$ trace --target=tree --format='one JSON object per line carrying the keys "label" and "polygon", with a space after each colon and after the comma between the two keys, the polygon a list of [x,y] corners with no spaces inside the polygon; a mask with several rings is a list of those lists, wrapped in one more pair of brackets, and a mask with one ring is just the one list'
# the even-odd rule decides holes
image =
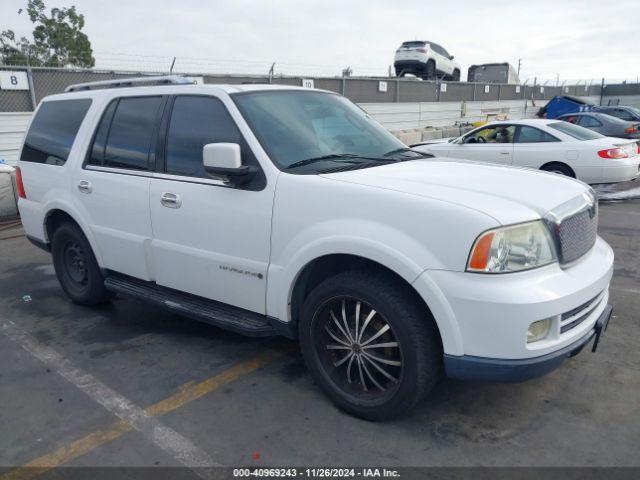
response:
{"label": "tree", "polygon": [[[68,8],[52,8],[47,15],[44,0],[28,0],[26,12],[34,26],[32,41],[24,37],[17,39],[15,34],[11,29],[0,32],[0,61],[5,64],[59,67],[71,66],[89,68],[95,65],[91,44],[86,34],[81,31],[85,25],[84,16],[76,11],[75,5]],[[21,8],[17,14],[23,13]]]}

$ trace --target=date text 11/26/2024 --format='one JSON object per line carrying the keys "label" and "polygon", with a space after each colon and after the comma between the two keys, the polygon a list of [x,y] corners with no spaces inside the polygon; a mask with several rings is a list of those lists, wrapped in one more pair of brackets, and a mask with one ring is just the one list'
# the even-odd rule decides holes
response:
{"label": "date text 11/26/2024", "polygon": [[398,470],[383,468],[241,468],[232,470],[234,478],[252,477],[263,478],[285,477],[293,478],[297,477],[304,478],[400,478],[400,474]]}

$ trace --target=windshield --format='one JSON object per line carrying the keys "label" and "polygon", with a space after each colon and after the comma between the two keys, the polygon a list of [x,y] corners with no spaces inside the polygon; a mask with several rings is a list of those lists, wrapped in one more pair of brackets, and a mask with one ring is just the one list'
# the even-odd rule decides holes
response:
{"label": "windshield", "polygon": [[559,122],[555,123],[548,124],[549,127],[566,134],[576,139],[581,140],[591,140],[600,138],[604,138],[604,136],[598,133],[583,127],[566,122]]}
{"label": "windshield", "polygon": [[381,157],[396,150],[407,149],[403,144],[361,109],[343,97],[335,94],[312,91],[301,91],[281,90],[253,92],[233,95],[233,99],[265,150],[280,169],[285,169],[295,163],[299,164],[305,160],[323,157],[321,161],[303,165],[308,169],[320,170],[326,168],[328,163],[334,163],[342,156]]}

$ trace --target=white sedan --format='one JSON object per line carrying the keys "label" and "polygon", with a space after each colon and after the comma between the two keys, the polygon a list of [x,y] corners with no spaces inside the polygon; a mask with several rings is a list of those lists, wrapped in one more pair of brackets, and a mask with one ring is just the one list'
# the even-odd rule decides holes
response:
{"label": "white sedan", "polygon": [[639,176],[640,152],[640,145],[637,141],[618,138],[606,137],[598,133],[570,123],[554,120],[529,119],[525,120],[492,122],[473,130],[462,136],[445,142],[414,145],[415,150],[431,153],[439,157],[450,157],[492,163],[525,167],[553,172],[576,178],[590,184],[611,183],[633,180]]}

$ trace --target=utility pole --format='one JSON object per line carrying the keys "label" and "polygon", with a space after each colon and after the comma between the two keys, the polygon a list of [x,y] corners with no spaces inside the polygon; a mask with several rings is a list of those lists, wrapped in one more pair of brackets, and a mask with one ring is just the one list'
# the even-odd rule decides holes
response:
{"label": "utility pole", "polygon": [[559,80],[560,74],[558,73],[556,73],[556,86],[560,85],[559,84]]}
{"label": "utility pole", "polygon": [[519,78],[521,68],[522,60],[520,57],[518,60],[518,63],[517,72]]}

